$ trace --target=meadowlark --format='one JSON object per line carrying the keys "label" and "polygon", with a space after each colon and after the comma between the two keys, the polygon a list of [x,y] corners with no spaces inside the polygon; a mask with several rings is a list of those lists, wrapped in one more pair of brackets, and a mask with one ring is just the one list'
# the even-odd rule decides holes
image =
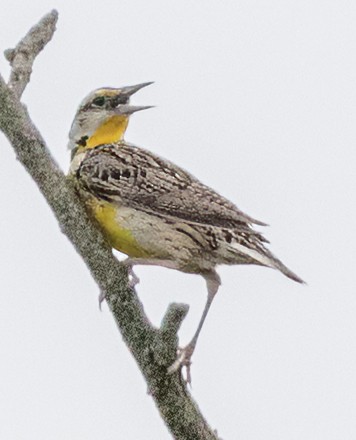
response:
{"label": "meadowlark", "polygon": [[150,107],[129,105],[130,96],[152,83],[144,83],[135,86],[97,89],[88,95],[79,106],[69,134],[69,148],[73,151],[70,173],[77,181],[80,192],[90,213],[98,223],[111,246],[129,256],[126,262],[130,268],[135,264],[157,265],[189,273],[202,275],[206,281],[208,294],[206,304],[197,329],[190,343],[181,351],[175,363],[169,368],[170,372],[177,370],[182,364],[188,366],[200,332],[214,297],[221,283],[215,268],[221,264],[254,264],[277,269],[296,282],[304,282],[270,252],[266,246],[267,240],[252,225],[265,225],[242,212],[232,203],[176,165],[142,148],[135,146],[124,141],[124,136],[131,114]]}

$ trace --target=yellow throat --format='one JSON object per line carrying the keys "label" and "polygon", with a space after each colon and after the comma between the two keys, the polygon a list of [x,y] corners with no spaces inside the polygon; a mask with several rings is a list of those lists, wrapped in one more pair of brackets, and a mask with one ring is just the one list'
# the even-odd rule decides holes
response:
{"label": "yellow throat", "polygon": [[92,135],[91,137],[86,140],[86,145],[78,147],[78,152],[104,144],[115,143],[123,139],[126,130],[128,125],[129,119],[127,116],[121,115],[116,115],[109,118],[101,125],[97,129]]}

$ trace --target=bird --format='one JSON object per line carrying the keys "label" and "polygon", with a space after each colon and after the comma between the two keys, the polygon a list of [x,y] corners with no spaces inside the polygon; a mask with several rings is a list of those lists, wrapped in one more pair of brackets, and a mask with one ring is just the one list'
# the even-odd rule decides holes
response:
{"label": "bird", "polygon": [[125,263],[134,278],[132,267],[138,264],[160,266],[192,274],[199,274],[205,279],[207,287],[207,300],[197,329],[188,345],[180,349],[174,363],[168,367],[168,372],[172,373],[184,365],[189,369],[198,338],[211,305],[221,283],[216,267],[220,265],[251,264],[277,269],[289,278],[299,283],[305,282],[281,262],[267,247],[268,240],[253,227],[267,225],[244,213],[233,203],[180,167],[148,150],[127,142],[124,138],[131,114],[153,106],[134,106],[130,104],[131,96],[153,82],[147,82],[119,88],[103,87],[95,90],[85,97],[79,106],[70,129],[68,146],[72,153],[69,175],[74,178],[86,207],[111,246],[127,255]]}

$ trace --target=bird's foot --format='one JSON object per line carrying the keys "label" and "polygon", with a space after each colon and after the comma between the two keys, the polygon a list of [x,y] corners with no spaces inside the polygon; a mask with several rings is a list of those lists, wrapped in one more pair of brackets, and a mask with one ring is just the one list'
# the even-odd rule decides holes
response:
{"label": "bird's foot", "polygon": [[186,369],[186,378],[185,380],[187,384],[191,385],[191,373],[190,368],[192,363],[191,360],[192,355],[194,351],[195,346],[188,344],[187,346],[183,348],[179,348],[177,353],[177,357],[173,364],[169,367],[168,366],[167,372],[168,374],[172,374],[180,369],[180,368],[185,367]]}
{"label": "bird's foot", "polygon": [[137,284],[139,284],[140,280],[139,278],[134,272],[132,268],[133,267],[129,267],[128,273],[129,275],[129,284],[130,288],[134,289]]}
{"label": "bird's foot", "polygon": [[[139,277],[135,274],[130,263],[124,265],[128,266],[127,267],[129,278],[129,287],[133,289],[135,288],[135,287],[140,281]],[[102,309],[102,304],[106,299],[106,295],[104,291],[101,291],[98,298],[100,312]]]}
{"label": "bird's foot", "polygon": [[123,263],[127,268],[128,273],[129,277],[129,287],[133,289],[134,289],[137,284],[139,284],[140,280],[138,276],[134,273],[133,268],[134,261],[132,259],[128,258],[124,260]]}
{"label": "bird's foot", "polygon": [[102,308],[102,304],[105,299],[106,301],[106,296],[105,292],[101,290],[101,291],[98,298],[99,305],[99,309],[101,312]]}

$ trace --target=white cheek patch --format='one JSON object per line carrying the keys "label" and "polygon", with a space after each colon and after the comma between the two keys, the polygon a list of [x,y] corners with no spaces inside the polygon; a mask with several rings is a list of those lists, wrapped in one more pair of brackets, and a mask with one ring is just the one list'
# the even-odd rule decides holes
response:
{"label": "white cheek patch", "polygon": [[77,142],[82,138],[86,136],[90,138],[100,125],[104,123],[108,116],[106,110],[89,110],[81,114],[78,112],[75,117],[70,130],[69,134],[69,138],[68,149],[71,150],[77,146]]}

